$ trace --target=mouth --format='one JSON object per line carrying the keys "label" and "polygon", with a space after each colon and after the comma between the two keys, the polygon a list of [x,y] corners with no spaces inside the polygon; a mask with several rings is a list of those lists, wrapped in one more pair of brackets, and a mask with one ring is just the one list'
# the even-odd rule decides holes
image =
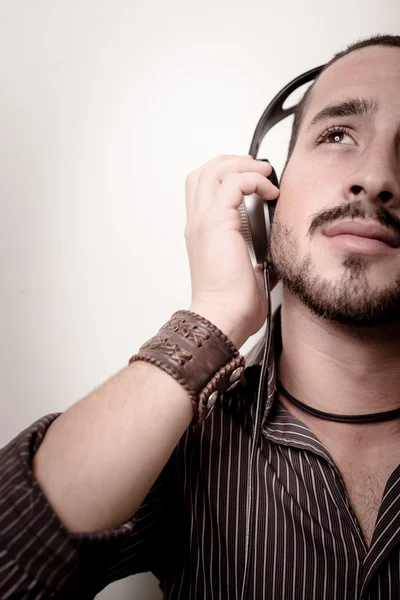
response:
{"label": "mouth", "polygon": [[362,244],[362,237],[367,243],[367,240],[378,242],[392,248],[398,248],[400,245],[400,236],[395,231],[382,226],[374,221],[358,221],[354,219],[339,221],[322,228],[322,232],[326,237],[333,238],[343,236],[343,239],[352,239],[355,243],[359,237]]}

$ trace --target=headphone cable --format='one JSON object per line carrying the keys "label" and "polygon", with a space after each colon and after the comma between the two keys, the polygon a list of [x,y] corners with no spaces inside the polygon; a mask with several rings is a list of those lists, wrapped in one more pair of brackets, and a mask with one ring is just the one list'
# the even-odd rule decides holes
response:
{"label": "headphone cable", "polygon": [[254,524],[253,514],[254,510],[254,499],[255,477],[256,456],[260,435],[264,403],[264,395],[265,379],[268,372],[268,365],[270,352],[272,331],[271,326],[271,296],[267,262],[263,261],[262,266],[264,277],[264,287],[267,295],[268,303],[268,312],[266,326],[266,339],[261,367],[256,406],[249,466],[247,480],[247,504],[245,552],[245,563],[242,587],[240,600],[246,600],[249,583],[249,577],[252,560],[252,547]]}

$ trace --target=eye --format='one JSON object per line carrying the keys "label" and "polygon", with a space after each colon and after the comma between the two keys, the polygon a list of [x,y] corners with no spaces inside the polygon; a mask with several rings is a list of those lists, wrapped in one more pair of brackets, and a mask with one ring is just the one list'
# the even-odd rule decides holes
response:
{"label": "eye", "polygon": [[347,145],[355,143],[354,142],[350,135],[350,131],[348,128],[341,126],[332,126],[327,129],[318,139],[316,143],[319,144],[325,143],[326,144]]}

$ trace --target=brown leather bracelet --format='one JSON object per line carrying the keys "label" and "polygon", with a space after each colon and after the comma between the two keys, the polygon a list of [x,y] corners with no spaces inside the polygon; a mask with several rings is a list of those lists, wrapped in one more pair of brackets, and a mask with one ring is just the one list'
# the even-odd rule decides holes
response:
{"label": "brown leather bracelet", "polygon": [[245,366],[245,359],[225,334],[209,321],[196,313],[186,310],[181,310],[174,313],[169,321],[163,325],[157,334],[141,346],[138,353],[131,357],[129,364],[141,360],[154,364],[168,373],[181,384],[189,394],[194,410],[192,425],[199,423],[209,415],[217,400],[224,392],[229,391],[240,382]]}

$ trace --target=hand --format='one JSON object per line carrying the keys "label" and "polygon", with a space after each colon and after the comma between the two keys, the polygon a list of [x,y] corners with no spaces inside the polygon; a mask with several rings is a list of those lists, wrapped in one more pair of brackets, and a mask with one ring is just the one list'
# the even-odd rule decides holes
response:
{"label": "hand", "polygon": [[240,348],[247,339],[261,328],[267,316],[268,304],[263,282],[263,274],[260,267],[253,268],[249,253],[241,233],[241,222],[238,208],[243,200],[243,196],[256,193],[266,200],[272,200],[278,197],[280,190],[267,179],[273,170],[269,163],[255,160],[250,156],[225,155],[217,157],[189,174],[186,180],[186,200],[187,220],[185,230],[185,237],[190,266],[192,289],[192,303],[190,309],[211,321],[229,337],[236,347]]}

